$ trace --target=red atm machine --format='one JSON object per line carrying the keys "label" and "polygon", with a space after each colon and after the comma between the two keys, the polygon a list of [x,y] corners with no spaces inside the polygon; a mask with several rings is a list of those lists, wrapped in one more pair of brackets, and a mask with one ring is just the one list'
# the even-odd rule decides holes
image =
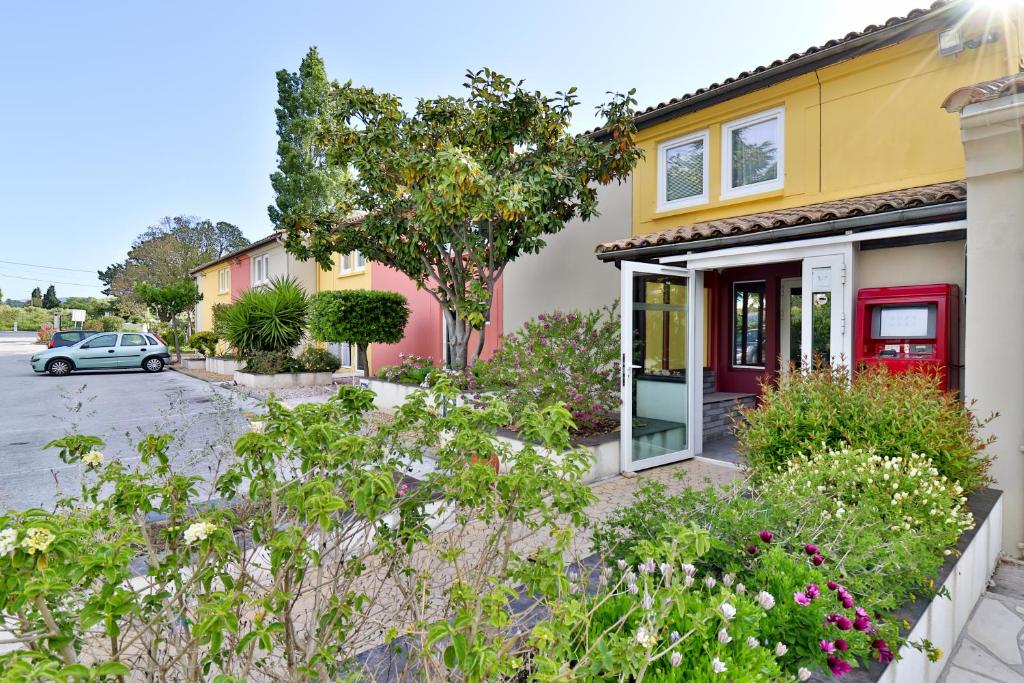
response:
{"label": "red atm machine", "polygon": [[857,367],[878,364],[884,365],[894,372],[926,371],[938,373],[944,388],[954,390],[959,388],[959,335],[960,297],[958,285],[953,284],[934,284],[934,285],[869,288],[859,290],[857,298],[855,359]]}

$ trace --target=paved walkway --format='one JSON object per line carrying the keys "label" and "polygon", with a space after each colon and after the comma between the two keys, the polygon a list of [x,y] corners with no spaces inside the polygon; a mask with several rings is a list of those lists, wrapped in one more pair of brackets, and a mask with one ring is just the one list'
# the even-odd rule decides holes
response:
{"label": "paved walkway", "polygon": [[955,649],[950,655],[949,664],[939,681],[947,683],[990,683],[994,681],[1006,683],[1024,683],[1024,567],[1003,564],[998,568],[994,577],[994,585],[982,595]]}

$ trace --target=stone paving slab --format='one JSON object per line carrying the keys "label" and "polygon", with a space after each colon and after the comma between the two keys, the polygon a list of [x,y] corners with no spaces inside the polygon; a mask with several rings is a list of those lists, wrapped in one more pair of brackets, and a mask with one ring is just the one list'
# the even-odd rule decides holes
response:
{"label": "stone paving slab", "polygon": [[946,683],[990,683],[995,680],[1004,683],[1024,683],[1024,567],[1004,563],[998,567],[989,590],[981,596],[956,647],[950,654],[946,670],[939,680]]}

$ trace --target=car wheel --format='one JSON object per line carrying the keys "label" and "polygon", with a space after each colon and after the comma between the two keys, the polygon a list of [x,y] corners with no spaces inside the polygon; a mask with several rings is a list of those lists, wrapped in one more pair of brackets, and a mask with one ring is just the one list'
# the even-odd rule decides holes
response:
{"label": "car wheel", "polygon": [[164,361],[157,357],[152,357],[145,360],[143,364],[143,369],[147,372],[153,373],[160,372],[164,366]]}
{"label": "car wheel", "polygon": [[57,359],[50,362],[47,367],[49,374],[53,376],[66,376],[71,372],[72,368],[71,363],[64,359]]}

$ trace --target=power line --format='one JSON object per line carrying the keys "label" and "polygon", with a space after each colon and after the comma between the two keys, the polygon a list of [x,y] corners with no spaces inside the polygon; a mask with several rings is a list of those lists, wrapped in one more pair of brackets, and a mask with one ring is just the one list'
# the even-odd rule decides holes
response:
{"label": "power line", "polygon": [[7,277],[30,281],[39,284],[59,284],[75,286],[89,287],[102,288],[102,285],[59,281],[45,280],[39,280],[34,278],[2,273],[0,273],[0,277]]}
{"label": "power line", "polygon": [[53,270],[57,270],[92,273],[97,271],[84,269],[66,268],[57,267],[35,264],[8,261],[0,260],[0,263],[15,265],[26,266],[34,268],[41,268]]}

